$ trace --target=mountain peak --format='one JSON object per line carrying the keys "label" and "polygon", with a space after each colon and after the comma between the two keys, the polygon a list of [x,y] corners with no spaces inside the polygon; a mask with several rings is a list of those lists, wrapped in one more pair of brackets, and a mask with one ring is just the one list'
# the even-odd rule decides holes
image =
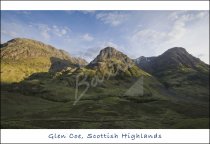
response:
{"label": "mountain peak", "polygon": [[103,50],[107,51],[105,50],[117,51],[116,48],[109,46],[106,47],[100,51],[105,51]]}
{"label": "mountain peak", "polygon": [[140,67],[144,69],[146,71],[151,73],[155,71],[163,71],[171,69],[175,69],[186,68],[197,69],[198,66],[206,67],[206,64],[200,60],[200,59],[193,56],[187,52],[185,48],[179,47],[174,47],[170,49],[169,49],[162,54],[156,57],[152,57],[144,58],[146,57],[141,57],[135,60],[136,64]]}
{"label": "mountain peak", "polygon": [[125,63],[133,63],[131,59],[126,55],[112,47],[107,47],[103,49],[102,49],[97,57],[91,62],[90,63],[89,65],[94,65],[100,62],[105,62],[109,60],[114,60],[112,59],[118,60]]}
{"label": "mountain peak", "polygon": [[14,59],[18,60],[19,59],[30,58],[49,57],[56,57],[64,59],[69,59],[70,56],[69,53],[62,50],[57,49],[54,47],[43,43],[35,40],[23,38],[16,38],[11,40],[10,40],[2,45],[1,53],[1,57],[3,58],[10,59]]}
{"label": "mountain peak", "polygon": [[135,64],[133,60],[128,57],[128,56],[112,47],[107,47],[103,49],[102,49],[96,58],[91,62],[90,61],[89,65],[86,67],[96,71],[99,74],[110,77],[110,73],[111,73],[118,77],[118,76],[122,78],[131,77],[138,77],[141,75],[149,75],[149,74],[138,68]]}
{"label": "mountain peak", "polygon": [[187,50],[181,47],[175,47],[173,48],[172,48],[168,50],[158,57],[163,60],[168,64],[172,66],[180,66],[193,67],[198,63],[201,61],[197,58],[193,56],[186,51]]}
{"label": "mountain peak", "polygon": [[100,51],[99,57],[100,56],[104,58],[110,58],[117,55],[122,54],[121,52],[116,50],[115,48],[111,47],[107,47],[103,49]]}
{"label": "mountain peak", "polygon": [[177,54],[181,54],[185,55],[188,54],[188,53],[185,48],[181,47],[175,47],[171,48],[164,52],[163,54],[168,54],[166,55],[170,54],[174,54],[172,55]]}
{"label": "mountain peak", "polygon": [[27,43],[33,44],[31,43],[35,44],[44,45],[47,45],[39,41],[31,39],[25,38],[15,38],[13,39],[12,39],[1,45],[3,46],[1,47],[14,45],[20,44]]}
{"label": "mountain peak", "polygon": [[23,41],[37,41],[35,40],[34,40],[26,38],[22,38],[18,37],[19,38],[14,38],[8,41],[8,42],[12,42]]}
{"label": "mountain peak", "polygon": [[186,51],[186,49],[182,47],[173,47],[167,50],[168,51]]}

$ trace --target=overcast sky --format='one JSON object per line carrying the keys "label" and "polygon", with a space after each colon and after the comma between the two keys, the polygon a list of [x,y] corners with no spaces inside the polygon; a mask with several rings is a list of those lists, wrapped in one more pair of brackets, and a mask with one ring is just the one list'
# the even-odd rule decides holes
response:
{"label": "overcast sky", "polygon": [[74,56],[79,56],[84,58],[88,61],[91,61],[98,54],[101,49],[107,46],[111,46],[123,52],[133,59],[142,56],[155,56],[159,55],[168,49],[174,47],[184,47],[188,52],[204,61],[204,62],[209,63],[209,11],[1,11],[1,44],[13,38],[20,37],[35,39],[67,51]]}

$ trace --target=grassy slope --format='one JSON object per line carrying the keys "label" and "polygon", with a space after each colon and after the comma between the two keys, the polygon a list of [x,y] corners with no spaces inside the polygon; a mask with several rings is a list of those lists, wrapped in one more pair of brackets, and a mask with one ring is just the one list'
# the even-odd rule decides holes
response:
{"label": "grassy slope", "polygon": [[[11,90],[10,86],[4,86],[1,93],[2,118],[2,128],[208,128],[208,104],[195,104],[188,102],[183,102],[171,100],[171,98],[160,83],[156,82],[152,77],[144,77],[144,86],[148,87],[144,89],[146,96],[131,96],[130,98],[125,95],[128,88],[132,86],[135,81],[130,79],[118,80],[113,79],[104,81],[104,83],[100,84],[96,87],[92,87],[88,91],[76,105],[73,105],[74,101],[74,94],[75,90],[73,86],[69,86],[65,79],[61,80],[65,76],[61,76],[54,79],[52,78],[48,78],[45,73],[41,80],[39,79],[28,80],[24,82],[24,92],[19,91],[19,92]],[[84,87],[80,87],[79,92],[80,94],[84,89]]]}
{"label": "grassy slope", "polygon": [[195,69],[183,67],[173,70],[166,70],[160,73],[156,73],[156,75],[159,79],[168,89],[168,90],[173,91],[173,96],[174,96],[180,99],[197,103],[208,103],[209,99],[209,74],[208,67],[204,66],[206,67],[198,67]]}
{"label": "grassy slope", "polygon": [[37,58],[33,58],[17,60],[14,61],[14,60],[5,59],[1,60],[1,82],[7,83],[18,82],[22,81],[23,80],[29,76],[34,73],[41,72],[48,72],[49,69],[51,65],[50,59],[44,57],[41,57]]}
{"label": "grassy slope", "polygon": [[[98,70],[83,68],[76,71],[67,71],[63,73],[56,73],[55,75],[45,72],[34,74],[27,79],[18,83],[2,85],[1,94],[1,127],[4,128],[209,128],[209,104],[207,100],[209,94],[208,85],[201,85],[204,81],[194,80],[199,83],[191,83],[191,80],[186,81],[186,79],[193,78],[197,78],[193,76],[203,76],[196,73],[193,74],[186,69],[177,72],[173,71],[171,75],[160,73],[161,80],[164,84],[169,86],[168,90],[159,82],[148,74],[134,66],[115,77],[105,81],[99,84],[95,87],[91,87],[88,91],[76,105],[72,105],[75,101],[75,76],[79,73],[87,74],[89,78],[87,78],[89,84],[94,83],[96,74],[101,76],[110,69],[107,65],[103,66]],[[16,69],[24,71],[28,75],[32,74],[29,72],[37,68],[38,72],[40,67],[32,64],[32,70],[26,66],[28,62],[23,61],[19,62],[13,63],[4,66],[11,70]],[[142,76],[144,76],[144,96],[140,95],[126,92]],[[2,73],[2,77],[11,82],[13,81],[6,73]],[[119,64],[123,66],[119,61],[113,59],[114,65]],[[80,87],[79,94],[83,91],[85,87]],[[17,81],[18,79],[16,70],[14,76]],[[44,62],[44,66],[47,62],[41,59],[40,63]],[[186,74],[180,74],[186,71]],[[138,86],[135,90],[138,92]]]}
{"label": "grassy slope", "polygon": [[[20,96],[17,101],[17,95],[13,96],[12,97],[13,93],[3,93],[2,98],[4,103],[2,105],[2,109],[7,110],[7,113],[2,112],[2,128],[208,128],[208,116],[205,114],[209,111],[206,106],[201,106],[193,105],[188,103],[184,104],[171,103],[170,101],[155,101],[140,103],[121,98],[122,97],[110,96],[101,98],[97,100],[82,100],[77,103],[77,105],[73,106],[73,100],[65,103],[61,102],[55,102],[55,103],[35,97],[24,96]],[[94,94],[97,96],[99,94]]]}

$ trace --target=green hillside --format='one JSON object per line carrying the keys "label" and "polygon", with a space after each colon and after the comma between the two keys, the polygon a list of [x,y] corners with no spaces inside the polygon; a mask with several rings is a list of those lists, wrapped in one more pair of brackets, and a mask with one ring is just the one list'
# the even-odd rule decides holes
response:
{"label": "green hillside", "polygon": [[[151,63],[143,62],[137,63],[121,52],[111,47],[107,47],[101,50],[94,60],[86,65],[84,60],[70,56],[56,49],[36,41],[23,39],[15,39],[3,45],[1,59],[1,74],[1,128],[81,128],[131,128],[135,129],[142,128],[168,128],[200,128],[209,128],[209,90],[208,69],[206,69],[206,65],[197,59],[189,56],[187,52],[172,50],[164,54],[159,58],[153,57]],[[188,59],[182,62],[178,61],[180,56],[188,57]],[[167,65],[165,62],[172,61]],[[157,63],[160,66],[156,67]],[[21,52],[17,51],[21,49]]]}
{"label": "green hillside", "polygon": [[29,76],[34,73],[39,72],[47,72],[51,69],[54,63],[60,61],[60,65],[62,68],[62,64],[64,60],[65,62],[65,66],[67,67],[69,66],[74,67],[79,64],[80,65],[85,65],[86,61],[82,59],[78,58],[75,58],[71,56],[66,52],[62,50],[59,50],[49,45],[44,44],[40,42],[33,40],[29,39],[17,38],[12,40],[11,40],[1,46],[1,82],[9,83],[14,82],[18,82]]}

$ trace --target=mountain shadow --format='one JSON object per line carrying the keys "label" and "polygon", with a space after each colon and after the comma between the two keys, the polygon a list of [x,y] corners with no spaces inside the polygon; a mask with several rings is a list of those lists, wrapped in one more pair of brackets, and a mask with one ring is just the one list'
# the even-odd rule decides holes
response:
{"label": "mountain shadow", "polygon": [[49,69],[49,72],[58,72],[64,70],[66,70],[68,68],[72,68],[79,67],[79,64],[73,64],[68,60],[62,59],[55,57],[51,57],[50,60],[51,61],[51,65]]}

